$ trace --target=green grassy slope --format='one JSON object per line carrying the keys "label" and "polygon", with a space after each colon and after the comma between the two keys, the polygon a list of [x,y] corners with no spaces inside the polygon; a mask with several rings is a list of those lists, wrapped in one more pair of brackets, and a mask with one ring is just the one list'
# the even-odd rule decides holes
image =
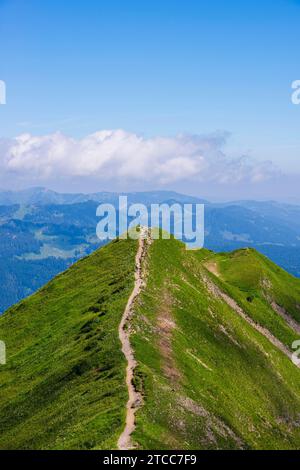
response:
{"label": "green grassy slope", "polygon": [[291,350],[291,346],[294,340],[299,339],[299,332],[293,330],[286,321],[279,315],[274,308],[274,304],[281,309],[290,317],[300,323],[300,284],[299,279],[294,277],[283,270],[273,263],[267,258],[253,249],[242,249],[231,253],[219,254],[215,254],[208,256],[207,266],[214,262],[218,277],[214,277],[214,281],[233,297],[249,316],[256,322],[265,327]]}
{"label": "green grassy slope", "polygon": [[117,241],[77,263],[69,270],[56,278],[36,294],[7,311],[0,319],[0,339],[7,343],[7,365],[0,368],[0,449],[46,449],[115,448],[118,437],[124,425],[127,391],[125,383],[125,360],[121,351],[118,336],[118,326],[134,281],[135,256],[137,241]]}
{"label": "green grassy slope", "polygon": [[214,257],[219,267],[221,276],[229,283],[234,286],[238,287],[240,291],[251,292],[254,297],[262,297],[262,294],[269,294],[277,303],[283,307],[300,323],[300,284],[299,279],[291,275],[276,265],[263,255],[252,249],[242,249],[231,253],[216,255]]}
{"label": "green grassy slope", "polygon": [[[208,261],[223,263],[224,280],[211,274],[211,278],[229,292],[235,295],[237,300],[251,305],[248,315],[259,315],[253,307],[256,301],[244,300],[251,294],[258,297],[257,310],[264,303],[259,293],[258,268],[266,270],[271,277],[267,287],[277,292],[277,302],[286,300],[286,308],[291,305],[291,314],[297,317],[297,301],[300,283],[254,252],[242,268],[230,267],[230,255],[214,255],[207,251],[189,252],[178,241],[156,241],[151,246],[147,261],[148,279],[146,289],[140,298],[134,321],[135,331],[132,340],[139,366],[136,375],[136,385],[144,394],[144,403],[137,415],[137,427],[133,437],[141,448],[236,448],[271,449],[300,448],[300,371],[291,360],[275,347],[222,300],[215,297],[208,290],[201,276],[209,274],[205,267]],[[274,333],[288,344],[295,334],[280,317],[281,323],[273,326]],[[261,313],[272,314],[266,304]],[[284,278],[286,285],[279,288]],[[252,271],[249,275],[249,268],[253,262]],[[280,325],[284,330],[284,334],[279,331]],[[268,327],[272,323],[267,319]]]}
{"label": "green grassy slope", "polygon": [[[300,448],[300,371],[289,358],[207,287],[207,278],[233,299],[253,321],[263,326],[288,348],[299,335],[272,307],[272,301],[295,321],[299,321],[300,281],[287,274],[254,250],[240,250],[232,253],[216,254],[206,250],[186,251],[183,244],[174,240],[157,240],[150,245],[146,260],[147,283],[135,306],[131,340],[138,366],[135,372],[135,385],[143,394],[144,402],[137,412],[137,426],[133,436],[139,448],[186,449],[273,449]],[[114,448],[124,426],[127,397],[125,381],[125,363],[118,336],[118,326],[133,285],[137,241],[125,240],[114,242],[81,261],[51,282],[35,295],[6,312],[0,319],[0,339],[6,342],[8,355],[7,366],[0,366],[0,449],[83,449]]]}

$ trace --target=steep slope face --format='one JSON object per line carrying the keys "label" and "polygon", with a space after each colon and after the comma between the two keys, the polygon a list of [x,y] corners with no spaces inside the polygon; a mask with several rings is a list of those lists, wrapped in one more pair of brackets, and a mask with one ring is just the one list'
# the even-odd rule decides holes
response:
{"label": "steep slope face", "polygon": [[[37,449],[88,449],[124,447],[182,449],[280,449],[300,447],[300,369],[290,360],[292,342],[299,337],[300,282],[251,249],[217,255],[207,250],[187,251],[182,243],[173,239],[142,242],[131,240],[115,241],[75,265],[36,294],[8,311],[0,319],[0,339],[7,343],[7,366],[0,366],[0,449]],[[133,385],[140,402],[133,413],[127,414],[132,382],[126,383],[125,367],[133,376]]]}
{"label": "steep slope face", "polygon": [[300,284],[299,279],[295,278],[277,266],[261,254],[249,248],[230,253],[211,255],[205,265],[208,270],[214,274],[214,281],[233,298],[234,298],[247,314],[258,324],[266,328],[276,337],[290,349],[294,340],[300,338]]}
{"label": "steep slope face", "polygon": [[217,267],[218,273],[226,282],[236,287],[242,292],[247,292],[252,293],[254,297],[257,297],[271,300],[279,304],[284,308],[300,323],[300,284],[299,279],[294,277],[276,265],[263,255],[252,249],[246,248],[247,249],[238,250],[231,253],[213,255]]}
{"label": "steep slope face", "polygon": [[124,426],[127,391],[125,380],[126,361],[120,349],[118,327],[134,282],[135,258],[138,241],[115,241],[81,261],[56,278],[36,294],[7,311],[0,319],[0,339],[6,342],[7,352],[7,365],[0,367],[0,449],[29,449],[116,448],[118,438]]}
{"label": "steep slope face", "polygon": [[[135,376],[136,386],[144,397],[143,405],[137,413],[137,425],[133,438],[141,448],[191,448],[280,449],[300,447],[300,371],[292,362],[289,356],[291,341],[297,337],[296,333],[280,315],[263,298],[250,302],[245,280],[237,268],[232,268],[236,284],[244,289],[242,297],[239,287],[234,287],[218,272],[219,258],[206,250],[188,253],[178,241],[155,241],[149,249],[147,261],[147,286],[140,297],[133,322],[134,330],[132,341],[138,366]],[[297,303],[289,297],[292,291],[299,291],[300,283],[252,251],[254,259],[258,258],[266,270],[271,269],[273,276],[271,280],[273,288],[280,285],[284,276],[286,286],[282,288],[282,295],[288,287],[285,309],[291,306],[290,314],[296,319]],[[266,313],[268,317],[263,328],[257,323],[260,316],[261,322]],[[246,305],[252,307],[246,311],[242,308]],[[254,264],[253,273],[258,270]]]}

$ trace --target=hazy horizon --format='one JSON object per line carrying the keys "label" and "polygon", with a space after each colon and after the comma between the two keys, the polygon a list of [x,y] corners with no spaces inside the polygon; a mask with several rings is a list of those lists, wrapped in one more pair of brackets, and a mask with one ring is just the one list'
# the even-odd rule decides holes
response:
{"label": "hazy horizon", "polygon": [[241,2],[237,0],[206,2],[165,2],[133,0],[125,4],[119,0],[76,2],[71,11],[68,4],[59,0],[43,1],[0,0],[0,41],[3,45],[0,80],[6,83],[6,105],[0,107],[0,186],[17,189],[29,186],[44,186],[66,192],[85,192],[101,190],[124,191],[146,191],[154,188],[172,190],[217,200],[246,199],[271,199],[300,202],[300,142],[299,137],[300,107],[292,103],[293,85],[300,77],[293,44],[299,44],[299,1],[290,0]]}
{"label": "hazy horizon", "polygon": [[182,196],[192,197],[212,203],[219,203],[242,202],[248,201],[259,202],[271,202],[294,205],[300,205],[300,200],[286,199],[287,200],[272,198],[246,198],[226,199],[210,197],[204,194],[193,193],[186,191],[179,191],[171,188],[167,189],[156,188],[136,191],[131,190],[125,191],[122,190],[118,191],[114,191],[107,189],[96,189],[92,191],[85,190],[81,191],[71,190],[61,190],[44,186],[29,186],[16,189],[0,187],[0,193],[18,193],[34,191],[49,191],[58,194],[75,195],[77,194],[88,195],[105,193],[110,194],[125,194],[162,193],[173,193]]}

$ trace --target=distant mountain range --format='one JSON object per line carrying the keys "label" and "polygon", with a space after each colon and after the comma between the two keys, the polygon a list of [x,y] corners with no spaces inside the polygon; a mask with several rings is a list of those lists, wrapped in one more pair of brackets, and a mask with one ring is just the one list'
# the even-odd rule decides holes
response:
{"label": "distant mountain range", "polygon": [[126,193],[106,192],[100,192],[87,194],[81,193],[60,193],[41,187],[37,187],[19,191],[0,191],[0,205],[14,205],[12,204],[29,205],[70,204],[81,203],[89,201],[116,203],[120,194],[128,195],[128,201],[131,203],[140,202],[148,204],[168,200],[174,199],[179,202],[198,202],[201,200],[195,197],[183,195],[172,191],[161,191],[139,192]]}
{"label": "distant mountain range", "polygon": [[[2,291],[0,302],[0,312],[34,292],[58,273],[65,269],[78,259],[89,254],[101,245],[96,236],[96,226],[98,222],[96,211],[98,204],[102,202],[117,204],[119,193],[102,192],[90,194],[61,194],[41,187],[22,191],[0,191],[0,284]],[[205,200],[168,191],[151,191],[153,192],[131,193],[127,194],[129,203],[139,202],[148,205],[152,203],[205,203],[205,247],[219,252],[248,247],[256,248],[292,274],[300,277],[300,206],[284,204],[274,202],[240,201],[216,204]]]}

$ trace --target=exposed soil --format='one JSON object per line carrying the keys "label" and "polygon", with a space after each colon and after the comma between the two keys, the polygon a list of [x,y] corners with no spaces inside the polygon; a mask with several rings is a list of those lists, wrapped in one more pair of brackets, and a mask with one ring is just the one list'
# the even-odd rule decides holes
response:
{"label": "exposed soil", "polygon": [[270,304],[274,311],[282,317],[297,334],[300,334],[300,324],[290,316],[286,310],[275,302],[276,301],[271,301]]}
{"label": "exposed soil", "polygon": [[213,274],[218,277],[220,277],[220,274],[217,263],[213,261],[210,261],[204,264],[204,265],[208,271],[209,271]]}
{"label": "exposed soil", "polygon": [[135,388],[133,382],[134,372],[136,365],[136,361],[134,357],[134,353],[130,343],[130,319],[132,315],[134,304],[141,291],[144,286],[143,266],[143,262],[147,253],[147,249],[150,242],[150,232],[146,229],[142,228],[139,240],[138,250],[136,256],[135,281],[133,290],[129,298],[119,326],[119,336],[122,346],[122,351],[127,359],[126,377],[126,381],[129,397],[126,408],[126,423],[125,428],[118,440],[118,448],[121,450],[126,450],[133,449],[134,446],[131,440],[131,436],[135,428],[135,414],[137,409],[141,406],[142,400],[142,396]]}
{"label": "exposed soil", "polygon": [[176,366],[175,361],[173,356],[172,341],[172,331],[176,326],[174,321],[172,317],[172,302],[171,297],[166,288],[163,294],[163,297],[161,305],[161,310],[158,319],[157,327],[158,339],[159,337],[158,344],[163,360],[163,371],[165,375],[171,382],[173,386],[178,383],[181,376]]}
{"label": "exposed soil", "polygon": [[290,359],[292,358],[292,352],[267,329],[257,323],[245,313],[243,309],[236,303],[237,302],[224,292],[207,277],[208,276],[203,275],[203,279],[208,289],[215,297],[220,298],[227,303],[228,306],[230,307],[249,324],[258,331],[264,336],[276,347],[280,350]]}
{"label": "exposed soil", "polygon": [[222,436],[225,440],[229,438],[233,440],[239,449],[245,448],[243,442],[237,434],[219,418],[213,415],[209,412],[202,406],[191,399],[187,397],[180,396],[178,401],[181,406],[188,411],[204,419],[206,423],[206,441],[209,443],[216,444],[217,442],[216,435]]}

